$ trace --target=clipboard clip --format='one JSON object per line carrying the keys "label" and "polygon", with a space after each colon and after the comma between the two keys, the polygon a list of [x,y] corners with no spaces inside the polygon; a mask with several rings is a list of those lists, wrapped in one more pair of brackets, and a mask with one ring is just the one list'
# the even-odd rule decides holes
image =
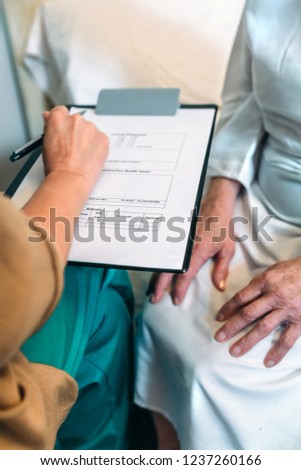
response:
{"label": "clipboard clip", "polygon": [[124,115],[131,116],[136,115],[145,116],[175,116],[179,107],[179,102],[180,88],[123,88],[121,89],[102,89],[99,94],[96,109],[96,114],[101,115]]}

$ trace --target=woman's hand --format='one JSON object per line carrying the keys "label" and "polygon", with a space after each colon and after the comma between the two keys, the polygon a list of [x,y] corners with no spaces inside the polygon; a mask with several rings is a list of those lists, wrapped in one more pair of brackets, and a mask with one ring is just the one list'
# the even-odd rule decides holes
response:
{"label": "woman's hand", "polygon": [[[45,124],[45,135],[43,143],[43,156],[46,176],[40,186],[23,208],[24,212],[33,224],[39,221],[39,228],[43,229],[50,241],[55,241],[63,262],[66,263],[71,243],[76,221],[79,215],[102,171],[108,153],[109,139],[91,123],[86,120],[79,114],[69,115],[67,108],[60,106],[44,114]],[[60,223],[55,222],[60,219]]]}
{"label": "woman's hand", "polygon": [[44,112],[45,128],[45,135],[43,145],[43,155],[46,175],[52,174],[63,173],[69,175],[73,178],[80,178],[89,193],[97,181],[103,168],[108,152],[109,141],[106,135],[99,131],[95,125],[86,120],[78,113],[69,116],[67,108],[59,105],[49,112]]}
{"label": "woman's hand", "polygon": [[272,367],[280,362],[294,344],[301,334],[301,257],[289,261],[279,262],[252,280],[249,285],[240,291],[219,310],[217,317],[217,321],[227,321],[218,331],[215,336],[217,341],[226,342],[247,326],[254,323],[254,328],[231,346],[230,352],[234,357],[239,357],[248,352],[251,348],[268,335],[281,324],[285,326],[278,341],[267,354],[264,360],[265,367]]}
{"label": "woman's hand", "polygon": [[172,300],[175,305],[179,305],[184,298],[192,280],[204,263],[210,258],[214,258],[214,267],[212,273],[212,281],[216,288],[220,290],[224,290],[230,261],[234,253],[234,236],[229,236],[229,229],[231,226],[231,219],[236,198],[240,188],[240,183],[233,180],[222,178],[214,178],[211,181],[207,194],[203,202],[197,227],[189,270],[185,274],[177,275],[165,273],[153,275],[147,294],[152,292],[151,302],[155,303],[161,300],[166,289],[169,289]]}

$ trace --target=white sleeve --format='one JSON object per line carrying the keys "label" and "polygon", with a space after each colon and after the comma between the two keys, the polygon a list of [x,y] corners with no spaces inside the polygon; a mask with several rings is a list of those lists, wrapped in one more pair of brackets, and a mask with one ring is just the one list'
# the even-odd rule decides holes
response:
{"label": "white sleeve", "polygon": [[209,177],[220,176],[237,180],[247,188],[253,181],[256,169],[255,154],[263,135],[263,124],[261,112],[254,93],[252,81],[252,56],[247,35],[247,14],[245,9],[237,34],[228,66],[223,94],[223,107],[222,112],[213,141],[208,170]]}

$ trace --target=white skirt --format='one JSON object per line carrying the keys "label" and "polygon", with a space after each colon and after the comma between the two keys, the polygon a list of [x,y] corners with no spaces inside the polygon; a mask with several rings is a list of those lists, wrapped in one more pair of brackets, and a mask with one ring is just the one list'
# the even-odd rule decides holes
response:
{"label": "white skirt", "polygon": [[[301,256],[301,228],[274,218],[264,227],[273,241],[268,241],[261,234],[256,242],[256,220],[254,225],[237,224],[237,232],[241,230],[249,236],[245,243],[236,243],[236,252],[232,261],[225,293],[219,293],[211,283],[211,260],[204,265],[193,282],[182,305],[174,307],[167,293],[158,305],[145,304],[143,315],[139,318],[136,339],[136,373],[135,404],[162,414],[175,426],[182,449],[301,449],[301,343],[300,339],[278,366],[268,369],[263,366],[263,359],[275,340],[279,337],[279,329],[263,340],[244,356],[236,359],[229,354],[230,343],[222,344],[214,341],[214,335],[221,324],[215,321],[215,316],[220,307],[239,290],[248,284],[252,278],[276,262]],[[252,208],[258,208],[259,222],[269,214],[252,190],[237,201],[236,214],[250,219]]]}

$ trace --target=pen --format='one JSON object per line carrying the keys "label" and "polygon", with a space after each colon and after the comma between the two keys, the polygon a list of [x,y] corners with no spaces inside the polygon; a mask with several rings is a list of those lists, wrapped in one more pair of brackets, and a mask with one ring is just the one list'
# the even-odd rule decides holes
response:
{"label": "pen", "polygon": [[[13,162],[19,160],[30,153],[34,150],[42,146],[43,141],[44,137],[44,133],[39,137],[37,138],[32,140],[13,152],[10,157],[10,161]],[[84,115],[86,111],[86,110],[82,110],[77,114]]]}
{"label": "pen", "polygon": [[41,136],[33,140],[32,140],[13,152],[10,157],[10,162],[14,162],[20,159],[41,146],[42,146],[44,136],[44,132]]}

